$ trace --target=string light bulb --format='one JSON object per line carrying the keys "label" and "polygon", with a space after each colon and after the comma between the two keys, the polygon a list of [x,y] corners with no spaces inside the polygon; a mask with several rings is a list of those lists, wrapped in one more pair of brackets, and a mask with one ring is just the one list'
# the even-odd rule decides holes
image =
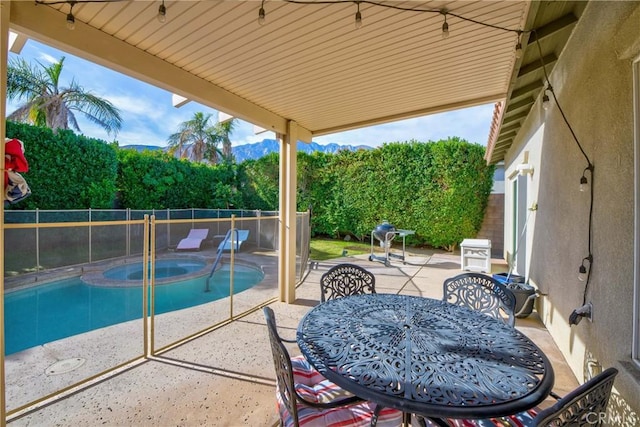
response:
{"label": "string light bulb", "polygon": [[587,184],[588,186],[588,181],[586,177],[586,176],[583,175],[580,179],[580,184],[579,188],[580,192],[584,192],[586,189]]}
{"label": "string light bulb", "polygon": [[582,264],[579,268],[578,280],[582,282],[583,282],[586,280],[586,276],[587,272],[586,267],[583,265]]}
{"label": "string light bulb", "polygon": [[588,184],[588,180],[586,176],[586,172],[589,171],[592,175],[593,173],[593,166],[594,165],[590,164],[583,170],[583,173],[580,179],[580,183],[579,188],[580,192],[585,192],[587,188]]}
{"label": "string light bulb", "polygon": [[548,110],[548,109],[550,105],[550,100],[549,96],[545,92],[542,98],[542,105],[544,110]]}
{"label": "string light bulb", "polygon": [[258,22],[260,26],[265,24],[265,20],[266,14],[264,7],[264,0],[262,0],[261,6],[259,10]]}
{"label": "string light bulb", "polygon": [[586,265],[585,267],[585,262],[589,262],[589,269],[590,269],[592,261],[592,256],[590,255],[584,258],[583,258],[582,262],[579,268],[578,280],[584,282],[586,279],[588,275],[588,271]]}
{"label": "string light bulb", "polygon": [[67,15],[66,21],[66,25],[67,29],[72,30],[76,29],[75,28],[75,18],[72,12],[73,8],[74,4],[75,6],[76,1],[69,1],[70,7],[69,13]]}
{"label": "string light bulb", "polygon": [[442,10],[440,13],[444,15],[444,22],[442,26],[442,39],[444,39],[448,38],[450,34],[449,31],[449,26],[447,20],[447,12],[446,10]]}
{"label": "string light bulb", "polygon": [[166,8],[164,2],[164,0],[162,0],[162,2],[158,9],[157,20],[161,23],[167,22],[166,21]]}
{"label": "string light bulb", "polygon": [[360,10],[360,2],[356,2],[357,7],[357,11],[355,15],[355,28],[357,29],[361,28],[362,24],[362,16]]}
{"label": "string light bulb", "polygon": [[522,43],[522,38],[521,40],[522,35],[522,31],[518,31],[517,34],[518,34],[517,43],[515,47],[515,56],[517,59],[521,58],[523,54]]}
{"label": "string light bulb", "polygon": [[548,110],[550,106],[550,98],[547,93],[548,92],[549,92],[553,93],[553,89],[551,85],[549,83],[545,89],[544,88],[544,93],[542,99],[542,106],[544,110]]}

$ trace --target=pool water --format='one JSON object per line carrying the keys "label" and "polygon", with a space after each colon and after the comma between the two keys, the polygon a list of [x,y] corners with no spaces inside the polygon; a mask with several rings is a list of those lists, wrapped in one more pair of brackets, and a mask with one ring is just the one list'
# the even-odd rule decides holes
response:
{"label": "pool water", "polygon": [[[41,344],[123,322],[142,318],[142,286],[113,287],[89,286],[78,277],[55,282],[5,294],[5,354],[9,355]],[[210,292],[205,292],[207,275],[187,280],[155,286],[155,314],[159,314],[203,304],[229,296],[229,266],[225,265],[214,273],[210,283]],[[238,293],[250,288],[263,279],[263,273],[255,268],[236,265],[234,271],[234,293]]]}
{"label": "pool water", "polygon": [[[154,270],[156,279],[159,279],[178,276],[196,272],[204,268],[206,264],[204,261],[171,259],[165,260],[156,260]],[[143,263],[139,263],[127,264],[111,268],[103,272],[104,277],[108,279],[119,280],[141,280],[143,277]]]}

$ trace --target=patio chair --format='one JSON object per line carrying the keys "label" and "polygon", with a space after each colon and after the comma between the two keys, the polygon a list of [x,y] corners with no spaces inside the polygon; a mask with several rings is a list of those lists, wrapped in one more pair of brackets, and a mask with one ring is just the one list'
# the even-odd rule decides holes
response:
{"label": "patio chair", "polygon": [[[309,426],[363,426],[376,425],[380,427],[400,426],[402,419],[402,412],[389,408],[381,408],[352,394],[347,392],[325,378],[309,364],[303,356],[298,356],[291,358],[283,342],[295,342],[280,337],[277,330],[274,312],[269,306],[263,308],[267,325],[276,374],[276,400],[282,426],[288,427]],[[372,420],[377,415],[377,422]]]}
{"label": "patio chair", "polygon": [[249,235],[249,230],[241,230],[233,229],[228,239],[225,238],[218,246],[218,251],[230,251],[233,245],[234,247],[234,251],[239,251],[241,247],[243,242],[247,240]]}
{"label": "patio chair", "polygon": [[209,230],[207,229],[191,229],[187,237],[183,238],[177,245],[176,250],[200,250],[202,242],[207,238]]}
{"label": "patio chair", "polygon": [[375,294],[375,277],[372,273],[361,267],[353,264],[344,263],[333,267],[323,274],[320,281],[321,293],[321,302],[338,298],[350,295],[355,295],[369,293]]}
{"label": "patio chair", "polygon": [[465,306],[504,321],[511,326],[515,326],[515,315],[514,315],[516,300],[514,295],[507,287],[488,275],[477,273],[465,273],[445,280],[443,287],[443,300],[449,303],[460,306]]}
{"label": "patio chair", "polygon": [[606,418],[606,410],[615,378],[619,371],[614,368],[609,368],[578,387],[562,398],[554,394],[551,395],[559,400],[552,406],[543,410],[537,408],[511,416],[489,419],[466,420],[456,419],[439,420],[435,422],[430,420],[421,420],[422,426],[478,427],[552,426],[557,427],[565,426],[569,427],[578,426],[600,426]]}

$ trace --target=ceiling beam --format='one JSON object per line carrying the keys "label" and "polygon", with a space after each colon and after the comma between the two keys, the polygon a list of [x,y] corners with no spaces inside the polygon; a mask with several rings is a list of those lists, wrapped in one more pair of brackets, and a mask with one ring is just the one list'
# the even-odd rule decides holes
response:
{"label": "ceiling beam", "polygon": [[514,100],[523,96],[531,94],[535,92],[543,87],[543,80],[538,80],[534,82],[524,86],[520,88],[515,89],[512,91],[510,100]]}
{"label": "ceiling beam", "polygon": [[578,18],[572,13],[570,13],[559,18],[543,26],[536,29],[531,34],[528,40],[529,45],[536,43],[537,40],[541,40],[547,37],[553,36],[560,31],[571,28],[578,22]]}
{"label": "ceiling beam", "polygon": [[513,139],[517,134],[517,131],[510,131],[512,132],[505,133],[500,135],[496,142],[496,146],[500,145],[501,142],[505,142],[505,141]]}
{"label": "ceiling beam", "polygon": [[511,124],[508,126],[503,127],[501,130],[501,132],[505,133],[505,134],[512,131],[516,131],[521,127],[521,123],[520,122],[516,122],[516,123]]}
{"label": "ceiling beam", "polygon": [[542,64],[549,66],[557,61],[557,57],[553,54],[550,54],[542,58],[542,60],[538,59],[532,62],[521,67],[518,74],[518,79],[526,75],[542,69]]}
{"label": "ceiling beam", "polygon": [[534,102],[534,100],[532,97],[528,97],[519,101],[509,104],[506,111],[506,114],[512,113],[514,111],[522,108],[531,106]]}
{"label": "ceiling beam", "polygon": [[514,114],[507,116],[504,117],[502,125],[504,126],[505,125],[516,120],[520,120],[527,117],[528,113],[528,111],[523,111],[517,114]]}
{"label": "ceiling beam", "polygon": [[[288,119],[272,112],[239,96],[195,76],[157,57],[113,37],[82,22],[76,21],[75,31],[65,29],[65,15],[53,8],[26,1],[12,1],[10,21],[12,29],[51,46],[171,92],[178,93],[191,100],[221,111],[280,134],[286,134]],[[311,132],[299,126],[299,137],[301,141],[311,142]]]}

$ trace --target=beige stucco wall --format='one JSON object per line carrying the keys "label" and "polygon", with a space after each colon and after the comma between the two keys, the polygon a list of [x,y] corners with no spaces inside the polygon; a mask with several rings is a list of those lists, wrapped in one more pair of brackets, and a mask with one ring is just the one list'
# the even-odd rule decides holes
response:
{"label": "beige stucco wall", "polygon": [[510,250],[513,237],[513,189],[510,181],[515,175],[515,167],[524,160],[525,152],[535,169],[528,182],[528,206],[537,203],[539,209],[532,213],[527,229],[527,276],[546,296],[539,300],[538,311],[579,380],[584,381],[594,366],[615,367],[621,370],[615,384],[617,394],[613,401],[615,405],[628,404],[618,425],[640,425],[640,368],[631,364],[634,281],[634,243],[634,129],[632,61],[640,56],[640,2],[589,2],[550,77],[557,98],[580,142],[595,168],[594,179],[587,173],[587,177],[594,187],[592,248],[593,258],[592,278],[587,293],[587,300],[593,303],[593,323],[585,319],[575,326],[568,326],[570,312],[582,305],[585,284],[576,278],[582,259],[588,255],[589,192],[579,192],[579,182],[587,163],[553,101],[548,110],[542,109],[539,98],[505,160],[507,181],[505,199],[505,255]]}

